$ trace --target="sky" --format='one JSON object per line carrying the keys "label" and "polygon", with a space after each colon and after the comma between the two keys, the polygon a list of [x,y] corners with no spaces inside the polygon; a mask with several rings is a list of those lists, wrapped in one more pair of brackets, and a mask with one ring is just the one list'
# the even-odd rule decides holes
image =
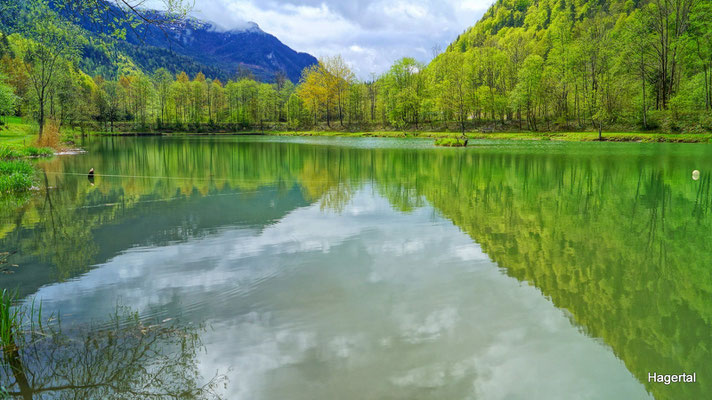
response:
{"label": "sky", "polygon": [[368,78],[372,73],[380,74],[386,71],[395,60],[408,56],[423,62],[429,61],[433,56],[433,50],[438,47],[443,49],[468,27],[474,25],[494,0],[260,0],[195,0],[194,16],[211,22],[218,27],[225,30],[239,29],[246,26],[247,21],[255,22],[266,32],[272,34],[294,50],[309,53],[317,57],[341,55],[351,67],[359,78]]}

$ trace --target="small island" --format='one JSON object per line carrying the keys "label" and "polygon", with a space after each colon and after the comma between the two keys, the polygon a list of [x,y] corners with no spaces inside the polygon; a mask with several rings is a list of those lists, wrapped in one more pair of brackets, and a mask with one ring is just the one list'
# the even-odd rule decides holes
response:
{"label": "small island", "polygon": [[466,147],[468,143],[468,138],[461,139],[463,138],[441,138],[435,140],[435,146],[446,147]]}

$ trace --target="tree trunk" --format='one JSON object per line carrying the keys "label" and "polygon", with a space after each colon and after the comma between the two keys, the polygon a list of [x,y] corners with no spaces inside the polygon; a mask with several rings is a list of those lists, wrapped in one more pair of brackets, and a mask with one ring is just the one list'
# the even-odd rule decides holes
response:
{"label": "tree trunk", "polygon": [[39,122],[38,120],[39,126],[39,139],[41,139],[43,134],[44,126],[45,122],[44,107],[44,99],[40,97],[39,106]]}
{"label": "tree trunk", "polygon": [[19,352],[19,350],[14,342],[14,333],[10,333],[10,344],[4,348],[5,358],[10,367],[15,378],[15,380],[19,388],[22,398],[26,400],[33,400],[32,389],[27,378],[27,376]]}
{"label": "tree trunk", "polygon": [[642,103],[643,119],[643,128],[647,130],[647,109],[646,98],[645,81],[645,77],[643,73],[642,86],[642,99],[643,105]]}
{"label": "tree trunk", "polygon": [[601,141],[602,141],[602,121],[603,120],[599,119],[598,124],[598,140]]}

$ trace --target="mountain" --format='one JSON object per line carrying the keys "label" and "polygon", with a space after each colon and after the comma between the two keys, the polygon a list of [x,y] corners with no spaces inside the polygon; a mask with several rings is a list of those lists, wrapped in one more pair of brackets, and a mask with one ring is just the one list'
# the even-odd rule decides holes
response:
{"label": "mountain", "polygon": [[204,73],[225,80],[235,77],[240,66],[247,68],[259,79],[265,81],[271,81],[277,73],[281,72],[294,82],[298,81],[303,69],[317,63],[317,59],[309,54],[297,52],[284,44],[274,36],[261,30],[257,24],[251,22],[244,29],[225,31],[220,30],[210,23],[193,18],[188,18],[162,29],[156,26],[144,25],[135,30],[129,30],[122,47],[128,53],[134,56],[134,61],[145,70],[154,69],[150,62],[152,57],[136,57],[136,55],[148,52],[165,57],[174,57],[181,60],[179,64],[185,64],[185,58],[198,64],[208,67]]}
{"label": "mountain", "polygon": [[[274,36],[261,30],[256,23],[248,22],[242,29],[222,30],[208,22],[189,17],[165,25],[137,24],[132,21],[119,22],[119,26],[103,24],[95,21],[111,20],[122,11],[108,10],[102,18],[83,17],[65,12],[67,18],[83,28],[90,40],[84,51],[81,68],[89,73],[113,77],[123,56],[127,57],[133,65],[148,73],[162,67],[173,73],[184,71],[192,76],[202,71],[208,78],[216,78],[226,81],[244,73],[248,70],[259,80],[268,82],[273,81],[276,75],[281,73],[295,83],[300,79],[302,70],[318,62],[316,58],[306,53],[297,52],[284,44]],[[159,12],[147,11],[142,14],[148,19],[166,20]],[[118,28],[126,32],[125,37],[120,39],[111,34]]]}

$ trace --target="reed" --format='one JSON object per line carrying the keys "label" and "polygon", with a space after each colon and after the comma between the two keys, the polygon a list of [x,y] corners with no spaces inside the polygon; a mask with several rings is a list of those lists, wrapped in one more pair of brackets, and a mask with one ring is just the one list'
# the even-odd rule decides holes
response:
{"label": "reed", "polygon": [[0,346],[5,350],[7,350],[9,346],[14,346],[14,335],[15,333],[21,325],[21,315],[22,307],[16,307],[15,304],[17,296],[17,292],[12,292],[6,289],[3,289],[1,294],[0,303]]}

